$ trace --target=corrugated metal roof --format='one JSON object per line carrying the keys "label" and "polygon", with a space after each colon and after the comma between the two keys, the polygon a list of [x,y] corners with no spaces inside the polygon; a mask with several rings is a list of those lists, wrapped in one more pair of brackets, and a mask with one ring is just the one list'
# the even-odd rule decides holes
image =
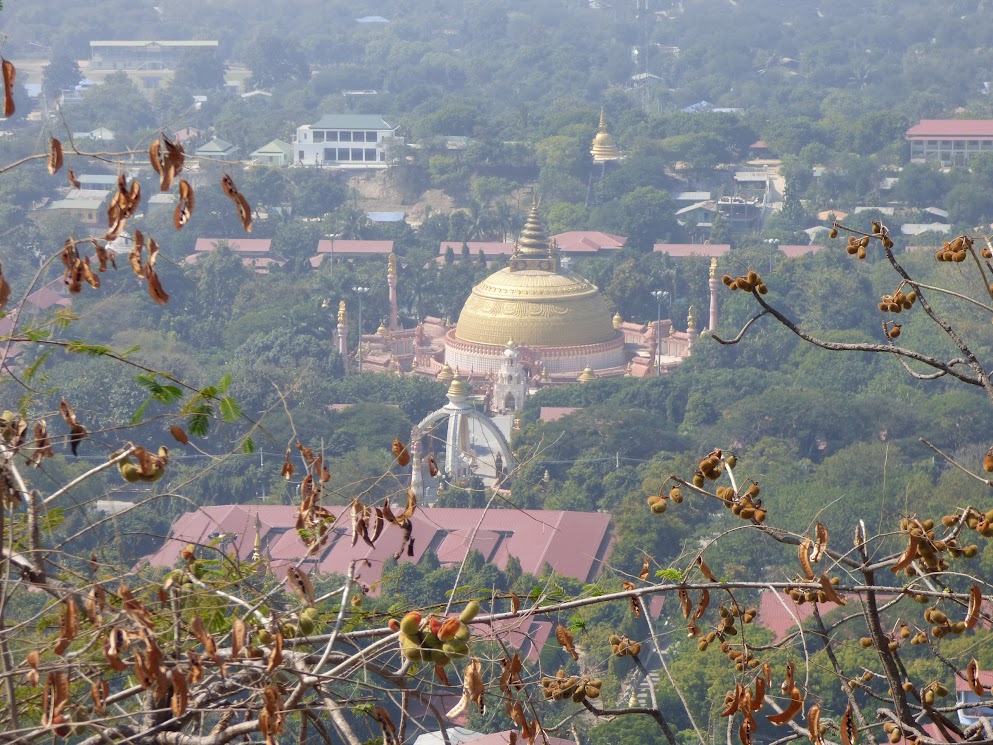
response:
{"label": "corrugated metal roof", "polygon": [[325,114],[316,122],[310,125],[312,129],[344,129],[367,130],[395,130],[395,126],[388,123],[379,115],[343,114]]}
{"label": "corrugated metal roof", "polygon": [[96,41],[90,41],[91,48],[96,47],[134,47],[154,45],[166,47],[218,47],[220,43],[216,40],[100,40]]}
{"label": "corrugated metal roof", "polygon": [[226,242],[232,251],[238,253],[268,253],[271,248],[271,239],[220,238],[198,238],[195,244],[195,251],[200,252],[205,252],[214,250],[219,242]]}

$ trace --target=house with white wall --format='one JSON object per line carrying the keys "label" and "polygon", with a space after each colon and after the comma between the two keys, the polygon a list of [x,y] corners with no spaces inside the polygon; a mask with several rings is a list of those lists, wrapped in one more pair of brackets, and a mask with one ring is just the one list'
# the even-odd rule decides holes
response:
{"label": "house with white wall", "polygon": [[397,127],[388,123],[379,115],[337,114],[328,114],[313,123],[299,126],[293,139],[293,163],[299,165],[350,168],[386,168],[386,145],[395,135]]}

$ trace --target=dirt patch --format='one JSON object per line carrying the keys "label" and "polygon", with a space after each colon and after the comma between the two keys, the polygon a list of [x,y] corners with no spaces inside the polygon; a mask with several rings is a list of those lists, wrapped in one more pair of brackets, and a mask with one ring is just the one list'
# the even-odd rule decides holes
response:
{"label": "dirt patch", "polygon": [[379,171],[375,173],[356,175],[348,178],[348,186],[357,195],[359,205],[366,211],[381,211],[404,212],[408,214],[407,222],[415,226],[423,220],[426,214],[451,211],[454,206],[454,200],[442,190],[437,189],[429,190],[421,194],[414,204],[404,203],[398,190],[391,185],[389,177],[385,171]]}

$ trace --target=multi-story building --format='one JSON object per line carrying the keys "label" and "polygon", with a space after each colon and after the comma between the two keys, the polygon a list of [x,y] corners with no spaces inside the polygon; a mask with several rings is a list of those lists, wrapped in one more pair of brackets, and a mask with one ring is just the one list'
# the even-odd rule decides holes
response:
{"label": "multi-story building", "polygon": [[101,40],[90,42],[91,57],[86,72],[87,76],[97,81],[116,71],[125,71],[140,88],[153,89],[161,87],[172,75],[184,53],[191,50],[218,50],[218,40]]}
{"label": "multi-story building", "polygon": [[355,168],[386,168],[386,146],[395,136],[397,127],[386,122],[377,115],[331,114],[322,116],[316,123],[299,126],[293,139],[293,160],[295,164],[310,166],[321,165]]}
{"label": "multi-story building", "polygon": [[922,120],[907,131],[906,138],[910,145],[912,162],[938,161],[944,167],[966,164],[973,155],[983,152],[993,152],[993,119],[977,120],[955,119],[953,120]]}

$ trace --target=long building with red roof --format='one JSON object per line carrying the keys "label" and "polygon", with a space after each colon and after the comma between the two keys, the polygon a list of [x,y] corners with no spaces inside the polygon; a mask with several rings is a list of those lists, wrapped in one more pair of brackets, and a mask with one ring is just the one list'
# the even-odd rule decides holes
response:
{"label": "long building with red roof", "polygon": [[993,151],[993,119],[967,119],[933,120],[924,119],[906,131],[906,139],[910,144],[912,161],[916,162],[939,161],[943,167],[963,165],[973,156],[979,153]]}

